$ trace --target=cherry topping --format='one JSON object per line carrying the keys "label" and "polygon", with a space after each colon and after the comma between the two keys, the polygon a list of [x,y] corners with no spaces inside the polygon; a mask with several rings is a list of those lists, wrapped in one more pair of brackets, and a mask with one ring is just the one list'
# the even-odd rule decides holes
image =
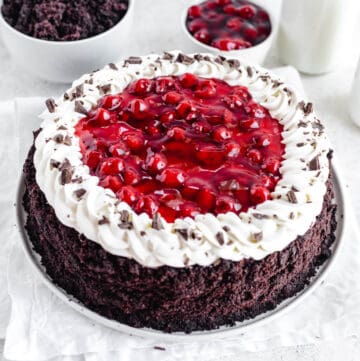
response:
{"label": "cherry topping", "polygon": [[203,43],[219,49],[223,51],[229,51],[247,48],[258,44],[265,40],[270,34],[271,30],[271,25],[269,16],[267,12],[259,6],[245,0],[207,0],[197,5],[191,6],[188,10],[188,15],[186,21],[187,28],[194,38]]}
{"label": "cherry topping", "polygon": [[132,83],[120,94],[104,96],[92,110],[76,125],[76,134],[79,138],[83,161],[99,179],[99,185],[112,190],[120,200],[127,203],[138,213],[146,212],[151,217],[158,211],[168,222],[173,222],[176,218],[193,217],[201,213],[211,212],[215,214],[230,212],[238,213],[267,200],[280,178],[280,166],[284,147],[281,142],[282,126],[260,105],[254,102],[246,87],[232,86],[221,80],[198,77],[188,72],[179,76],[165,76],[152,79],[140,79]]}

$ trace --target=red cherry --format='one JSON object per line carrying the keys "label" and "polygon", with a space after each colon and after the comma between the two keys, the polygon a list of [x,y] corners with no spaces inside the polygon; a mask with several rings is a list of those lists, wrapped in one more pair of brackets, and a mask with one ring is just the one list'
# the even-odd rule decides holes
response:
{"label": "red cherry", "polygon": [[237,17],[233,17],[228,20],[226,24],[227,28],[232,29],[230,30],[238,31],[243,27],[244,23],[242,20]]}
{"label": "red cherry", "polygon": [[154,120],[155,121],[149,121],[145,127],[145,131],[150,135],[152,136],[156,136],[156,135],[160,134],[160,130],[159,127],[160,123],[159,122]]}
{"label": "red cherry", "polygon": [[225,108],[223,115],[224,124],[229,128],[233,128],[237,126],[238,122],[234,115],[230,110],[226,109]]}
{"label": "red cherry", "polygon": [[134,93],[137,95],[142,95],[146,94],[151,91],[152,85],[152,81],[149,79],[141,78],[143,79],[140,79],[131,84],[130,88],[129,86],[129,91],[130,93]]}
{"label": "red cherry", "polygon": [[124,162],[122,159],[118,158],[106,158],[108,159],[104,160],[100,166],[99,172],[103,175],[115,175],[120,173],[124,168]]}
{"label": "red cherry", "polygon": [[258,104],[254,103],[250,103],[244,108],[247,114],[250,116],[258,118],[262,118],[266,117],[267,113],[265,109],[265,108]]}
{"label": "red cherry", "polygon": [[173,168],[168,168],[164,170],[163,170],[159,177],[157,178],[167,187],[178,187],[182,185],[184,183],[185,179],[185,174],[181,169]]}
{"label": "red cherry", "polygon": [[248,25],[244,31],[243,32],[244,35],[247,41],[254,42],[258,36],[258,32],[256,28],[254,26]]}
{"label": "red cherry", "polygon": [[232,0],[216,0],[214,1],[218,4],[217,5],[223,6],[231,3]]}
{"label": "red cherry", "polygon": [[199,190],[198,187],[193,186],[189,185],[186,185],[182,188],[181,193],[184,198],[193,200],[196,196]]}
{"label": "red cherry", "polygon": [[183,217],[193,217],[193,218],[198,214],[200,213],[198,207],[192,203],[188,202],[184,202],[180,207],[180,212]]}
{"label": "red cherry", "polygon": [[209,0],[205,2],[205,7],[211,10],[215,9],[218,5],[217,1],[209,1]]}
{"label": "red cherry", "polygon": [[193,130],[197,133],[209,133],[211,129],[211,128],[210,124],[207,121],[201,120],[194,122],[191,126]]}
{"label": "red cherry", "polygon": [[118,108],[121,104],[122,100],[122,97],[120,96],[108,95],[106,96],[100,100],[99,104],[98,104],[99,106],[108,110],[114,110]]}
{"label": "red cherry", "polygon": [[137,183],[141,180],[140,176],[137,170],[132,167],[127,167],[123,173],[124,175],[124,182],[129,185],[133,185]]}
{"label": "red cherry", "polygon": [[156,93],[161,94],[162,94],[172,89],[175,83],[174,79],[172,77],[168,77],[164,76],[157,79],[156,78],[155,85],[155,89]]}
{"label": "red cherry", "polygon": [[270,193],[268,189],[262,186],[258,185],[255,185],[251,187],[250,192],[250,196],[251,200],[254,204],[258,204],[270,199]]}
{"label": "red cherry", "polygon": [[94,150],[95,151],[90,151],[86,154],[85,161],[89,168],[93,170],[97,168],[98,165],[103,157],[101,152]]}
{"label": "red cherry", "polygon": [[260,127],[259,120],[258,120],[254,118],[248,118],[240,121],[240,125],[244,128],[250,130],[255,129],[259,129]]}
{"label": "red cherry", "polygon": [[201,8],[200,6],[194,5],[195,6],[191,6],[188,10],[188,16],[191,18],[196,18],[201,16]]}
{"label": "red cherry", "polygon": [[219,126],[213,130],[213,134],[212,134],[215,141],[221,142],[226,139],[228,139],[231,137],[231,133],[227,128],[223,126]]}
{"label": "red cherry", "polygon": [[197,145],[196,150],[197,150],[196,154],[196,158],[202,163],[205,165],[213,167],[215,166],[219,166],[223,162],[224,158],[224,154],[222,150],[222,149],[215,145]]}
{"label": "red cherry", "polygon": [[160,116],[160,122],[163,123],[170,123],[175,120],[175,115],[176,115],[174,111],[168,111],[164,113]]}
{"label": "red cherry", "polygon": [[210,211],[214,206],[215,204],[215,196],[213,192],[208,189],[203,189],[198,192],[196,201],[201,208],[206,211]]}
{"label": "red cherry", "polygon": [[99,182],[100,186],[104,188],[108,188],[112,190],[112,191],[116,193],[122,186],[123,184],[119,176],[108,175]]}
{"label": "red cherry", "polygon": [[171,138],[172,138],[177,141],[181,141],[185,140],[186,136],[185,131],[183,128],[177,127],[175,126],[168,130],[167,135]]}
{"label": "red cherry", "polygon": [[216,214],[231,212],[235,211],[235,201],[233,197],[227,196],[221,195],[223,196],[218,196],[216,199],[215,210]]}
{"label": "red cherry", "polygon": [[141,150],[144,145],[144,138],[142,134],[141,133],[129,132],[125,134],[124,139],[124,140],[126,144],[131,150],[136,151]]}
{"label": "red cherry", "polygon": [[256,163],[260,163],[262,158],[261,152],[257,149],[251,149],[247,152],[247,156],[252,162]]}
{"label": "red cherry", "polygon": [[235,15],[237,12],[237,8],[233,5],[229,4],[229,5],[224,6],[223,10],[226,14]]}
{"label": "red cherry", "polygon": [[191,88],[198,84],[198,79],[194,74],[188,73],[184,73],[183,75],[179,76],[179,81],[181,85],[185,88]]}
{"label": "red cherry", "polygon": [[261,147],[266,147],[270,145],[271,144],[270,137],[263,135],[265,136],[261,136],[256,139],[256,144]]}
{"label": "red cherry", "polygon": [[242,5],[237,11],[237,12],[242,18],[246,19],[250,19],[254,17],[256,13],[256,10],[254,6],[250,5]]}
{"label": "red cherry", "polygon": [[268,172],[272,174],[276,174],[279,170],[280,166],[280,162],[278,159],[274,158],[269,158],[265,160],[264,165],[264,169]]}
{"label": "red cherry", "polygon": [[240,151],[241,149],[239,144],[235,142],[230,142],[225,145],[225,152],[229,158],[236,158],[240,153]]}
{"label": "red cherry", "polygon": [[231,109],[234,109],[242,107],[243,103],[242,99],[239,96],[235,95],[229,95],[225,97],[224,96],[223,100],[226,105]]}
{"label": "red cherry", "polygon": [[251,47],[251,43],[248,42],[242,39],[225,38],[221,38],[213,41],[210,45],[214,47],[224,51],[228,51],[241,49]]}
{"label": "red cherry", "polygon": [[137,191],[133,187],[129,186],[123,186],[117,193],[118,198],[123,201],[130,205],[133,205],[134,202],[137,201],[139,195]]}
{"label": "red cherry", "polygon": [[194,34],[195,39],[203,43],[208,44],[210,43],[211,39],[211,37],[209,31],[206,29],[201,29],[197,31]]}
{"label": "red cherry", "polygon": [[177,104],[182,100],[183,96],[180,94],[174,91],[173,91],[166,93],[163,97],[164,102],[172,105]]}
{"label": "red cherry", "polygon": [[121,142],[119,142],[115,144],[110,146],[109,150],[112,155],[116,157],[121,157],[128,154],[129,152],[129,150],[125,143]]}
{"label": "red cherry", "polygon": [[189,30],[192,34],[201,29],[205,29],[207,26],[206,22],[204,20],[198,19],[196,19],[188,23],[188,28]]}
{"label": "red cherry", "polygon": [[128,105],[128,109],[136,119],[142,119],[146,117],[148,109],[148,105],[147,104],[144,100],[140,99],[134,99],[130,101]]}
{"label": "red cherry", "polygon": [[140,198],[136,204],[135,209],[137,213],[145,212],[146,213],[151,217],[155,214],[158,209],[158,206],[154,199],[150,196],[145,195]]}
{"label": "red cherry", "polygon": [[180,102],[176,108],[176,112],[179,118],[181,119],[185,119],[190,113],[195,111],[196,110],[193,105],[189,100],[182,100],[184,101]]}
{"label": "red cherry", "polygon": [[203,80],[205,81],[201,81],[196,87],[195,94],[197,97],[204,98],[210,98],[216,95],[216,86],[214,82],[210,80]]}
{"label": "red cherry", "polygon": [[110,125],[111,115],[109,111],[103,108],[98,108],[92,115],[89,120],[89,124],[90,122],[92,125],[93,126],[106,126]]}
{"label": "red cherry", "polygon": [[161,153],[149,153],[145,161],[145,168],[150,171],[156,173],[157,173],[165,168],[167,164],[167,161],[165,155]]}

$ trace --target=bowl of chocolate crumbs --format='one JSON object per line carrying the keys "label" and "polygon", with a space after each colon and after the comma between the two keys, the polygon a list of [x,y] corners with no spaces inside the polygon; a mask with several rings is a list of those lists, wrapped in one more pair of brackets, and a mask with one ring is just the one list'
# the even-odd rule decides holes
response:
{"label": "bowl of chocolate crumbs", "polygon": [[128,44],[133,14],[133,0],[0,0],[0,30],[4,43],[13,59],[22,69],[46,80],[65,83],[70,82],[85,72],[89,72],[117,59],[125,54],[126,45]]}

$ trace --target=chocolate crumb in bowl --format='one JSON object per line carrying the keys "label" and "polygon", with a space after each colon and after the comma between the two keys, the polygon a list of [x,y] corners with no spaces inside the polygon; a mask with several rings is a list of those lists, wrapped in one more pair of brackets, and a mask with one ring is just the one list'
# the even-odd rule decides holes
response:
{"label": "chocolate crumb in bowl", "polygon": [[80,0],[76,1],[68,0],[55,0],[51,1],[45,0],[4,0],[1,9],[2,14],[7,23],[17,30],[29,36],[45,40],[56,41],[72,41],[84,39],[100,34],[111,28],[115,25],[123,18],[127,11],[128,7],[128,0]]}

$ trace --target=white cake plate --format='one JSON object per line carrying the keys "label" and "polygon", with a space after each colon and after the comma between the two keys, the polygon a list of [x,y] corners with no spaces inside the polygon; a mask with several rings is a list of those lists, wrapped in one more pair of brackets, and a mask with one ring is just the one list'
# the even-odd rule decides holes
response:
{"label": "white cake plate", "polygon": [[346,193],[344,189],[344,185],[333,161],[333,171],[335,190],[335,195],[337,206],[337,218],[338,224],[336,234],[336,239],[332,247],[332,255],[318,270],[305,289],[293,297],[283,301],[273,310],[263,313],[252,319],[238,322],[233,326],[223,326],[218,329],[207,331],[195,331],[189,334],[181,332],[171,333],[166,333],[158,330],[147,328],[135,328],[107,318],[98,314],[84,306],[83,304],[54,283],[40,262],[41,258],[33,249],[30,240],[24,227],[27,215],[22,206],[22,199],[24,192],[24,181],[22,177],[18,186],[17,201],[17,214],[18,228],[20,232],[22,245],[27,258],[34,270],[49,289],[72,308],[79,312],[91,320],[99,323],[103,325],[127,334],[158,339],[164,341],[192,341],[233,336],[245,332],[252,328],[261,326],[279,317],[292,310],[299,304],[305,300],[315,289],[321,285],[338,256],[342,245],[344,241],[343,236],[345,225],[347,221],[346,200]]}

